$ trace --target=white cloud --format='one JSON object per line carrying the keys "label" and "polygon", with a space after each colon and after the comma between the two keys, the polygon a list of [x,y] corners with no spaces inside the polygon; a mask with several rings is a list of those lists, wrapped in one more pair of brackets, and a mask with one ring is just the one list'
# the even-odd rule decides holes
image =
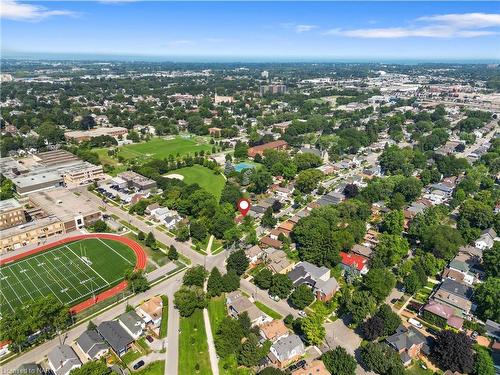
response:
{"label": "white cloud", "polygon": [[39,21],[46,18],[54,16],[77,16],[78,14],[74,12],[65,10],[50,10],[42,6],[31,4],[21,3],[16,0],[1,0],[0,13],[0,18],[21,21]]}
{"label": "white cloud", "polygon": [[[464,14],[450,14],[429,16],[416,19],[416,25],[408,27],[372,28],[350,29],[352,30],[338,29],[332,29],[325,32],[324,35],[338,35],[359,38],[378,38],[382,39],[416,37],[433,38],[467,38],[499,34],[500,20],[500,14],[472,13]],[[425,23],[420,26],[419,23]]]}
{"label": "white cloud", "polygon": [[308,32],[312,30],[317,27],[316,25],[298,24],[300,25],[295,25],[295,30],[297,33],[301,33]]}
{"label": "white cloud", "polygon": [[437,15],[425,17],[422,17],[416,20],[422,21],[433,22],[445,24],[452,26],[456,28],[464,29],[473,28],[486,28],[491,27],[500,26],[500,14],[474,13],[468,13],[464,14],[453,14]]}

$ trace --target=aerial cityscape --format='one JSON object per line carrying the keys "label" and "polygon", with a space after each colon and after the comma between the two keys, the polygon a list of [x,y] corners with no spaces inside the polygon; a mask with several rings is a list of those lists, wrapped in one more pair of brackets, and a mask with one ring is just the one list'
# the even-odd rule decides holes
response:
{"label": "aerial cityscape", "polygon": [[0,145],[0,374],[89,375],[131,374],[136,375],[434,375],[499,375],[500,369],[500,10],[498,3],[463,1],[189,2],[122,0],[84,1],[41,1],[1,0]]}

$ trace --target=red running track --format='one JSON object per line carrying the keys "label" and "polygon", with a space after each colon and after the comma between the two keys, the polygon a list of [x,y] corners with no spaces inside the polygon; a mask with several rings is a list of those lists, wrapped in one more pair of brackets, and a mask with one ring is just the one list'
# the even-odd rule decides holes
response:
{"label": "red running track", "polygon": [[[136,270],[142,270],[146,267],[147,257],[145,251],[137,242],[129,238],[112,234],[98,233],[91,234],[84,234],[66,238],[41,246],[32,250],[3,259],[0,260],[0,265],[4,265],[56,247],[67,243],[85,239],[97,238],[117,241],[126,245],[132,249],[136,256],[136,264],[134,268]],[[90,298],[78,304],[71,307],[70,311],[75,314],[80,312],[92,306],[97,303],[114,296],[115,296],[127,288],[127,281],[122,281],[117,285],[100,293],[93,298]]]}

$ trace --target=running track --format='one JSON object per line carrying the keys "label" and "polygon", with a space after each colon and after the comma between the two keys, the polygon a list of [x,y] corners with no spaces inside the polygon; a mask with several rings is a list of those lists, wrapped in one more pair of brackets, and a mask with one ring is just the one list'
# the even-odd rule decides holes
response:
{"label": "running track", "polygon": [[[126,245],[132,249],[136,256],[136,264],[134,268],[136,270],[142,270],[146,267],[147,257],[145,251],[137,242],[129,238],[112,234],[98,233],[94,233],[92,234],[84,234],[65,238],[49,244],[44,245],[24,253],[0,260],[0,265],[4,265],[24,258],[53,248],[67,243],[85,239],[97,238],[117,241]],[[127,285],[127,281],[122,281],[117,285],[100,293],[93,298],[90,298],[78,304],[71,307],[70,311],[75,314],[80,312],[93,305],[104,300],[114,296],[126,289]]]}

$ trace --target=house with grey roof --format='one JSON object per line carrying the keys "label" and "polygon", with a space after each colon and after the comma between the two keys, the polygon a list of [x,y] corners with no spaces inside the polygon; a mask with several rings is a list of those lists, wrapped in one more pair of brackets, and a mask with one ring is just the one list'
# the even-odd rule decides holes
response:
{"label": "house with grey roof", "polygon": [[344,194],[340,192],[332,191],[327,194],[323,195],[317,202],[318,206],[335,205],[341,203],[345,198]]}
{"label": "house with grey roof", "polygon": [[338,291],[339,286],[335,278],[330,278],[330,269],[324,266],[320,267],[306,261],[304,262],[299,262],[287,275],[295,287],[305,284],[311,288],[315,294],[317,299],[324,301],[327,301],[332,298],[334,294]]}
{"label": "house with grey roof", "polygon": [[121,326],[132,336],[135,341],[142,335],[145,328],[145,323],[143,319],[133,310],[132,311],[126,312],[122,314],[118,317],[118,321]]}
{"label": "house with grey roof", "polygon": [[239,291],[235,291],[228,294],[226,298],[226,304],[229,316],[236,318],[243,313],[247,313],[252,325],[256,325],[259,326],[265,323],[272,321],[272,318],[263,312],[246,297],[242,295]]}
{"label": "house with grey roof", "polygon": [[97,328],[99,335],[109,344],[112,349],[117,355],[121,357],[126,353],[130,346],[134,341],[133,337],[124,329],[118,321],[105,321],[100,324]]}
{"label": "house with grey roof", "polygon": [[421,351],[429,355],[429,348],[425,336],[412,327],[408,328],[401,325],[394,334],[386,338],[386,341],[392,348],[398,352],[402,361],[405,366],[410,364],[412,359],[416,358],[420,353]]}
{"label": "house with grey roof", "polygon": [[15,375],[27,374],[40,375],[44,374],[41,367],[38,364],[34,363],[25,363],[20,366],[10,374]]}
{"label": "house with grey roof", "polygon": [[53,371],[55,375],[68,375],[73,369],[80,368],[82,364],[80,360],[75,352],[70,346],[66,345],[58,345],[50,351],[47,356],[49,365],[51,370]]}
{"label": "house with grey roof", "polygon": [[107,354],[109,349],[109,346],[99,334],[94,330],[87,330],[79,336],[76,342],[77,347],[83,352],[88,360],[96,360],[101,358]]}
{"label": "house with grey roof", "polygon": [[500,324],[492,320],[488,319],[485,324],[486,333],[488,336],[500,341]]}
{"label": "house with grey roof", "polygon": [[305,354],[305,349],[304,345],[299,336],[293,334],[286,337],[281,338],[272,345],[270,349],[270,353],[268,355],[269,358],[277,367],[282,368],[295,361]]}
{"label": "house with grey roof", "polygon": [[490,228],[483,231],[480,236],[475,242],[475,247],[476,247],[482,250],[492,248],[496,237],[497,237],[497,234],[494,229]]}

